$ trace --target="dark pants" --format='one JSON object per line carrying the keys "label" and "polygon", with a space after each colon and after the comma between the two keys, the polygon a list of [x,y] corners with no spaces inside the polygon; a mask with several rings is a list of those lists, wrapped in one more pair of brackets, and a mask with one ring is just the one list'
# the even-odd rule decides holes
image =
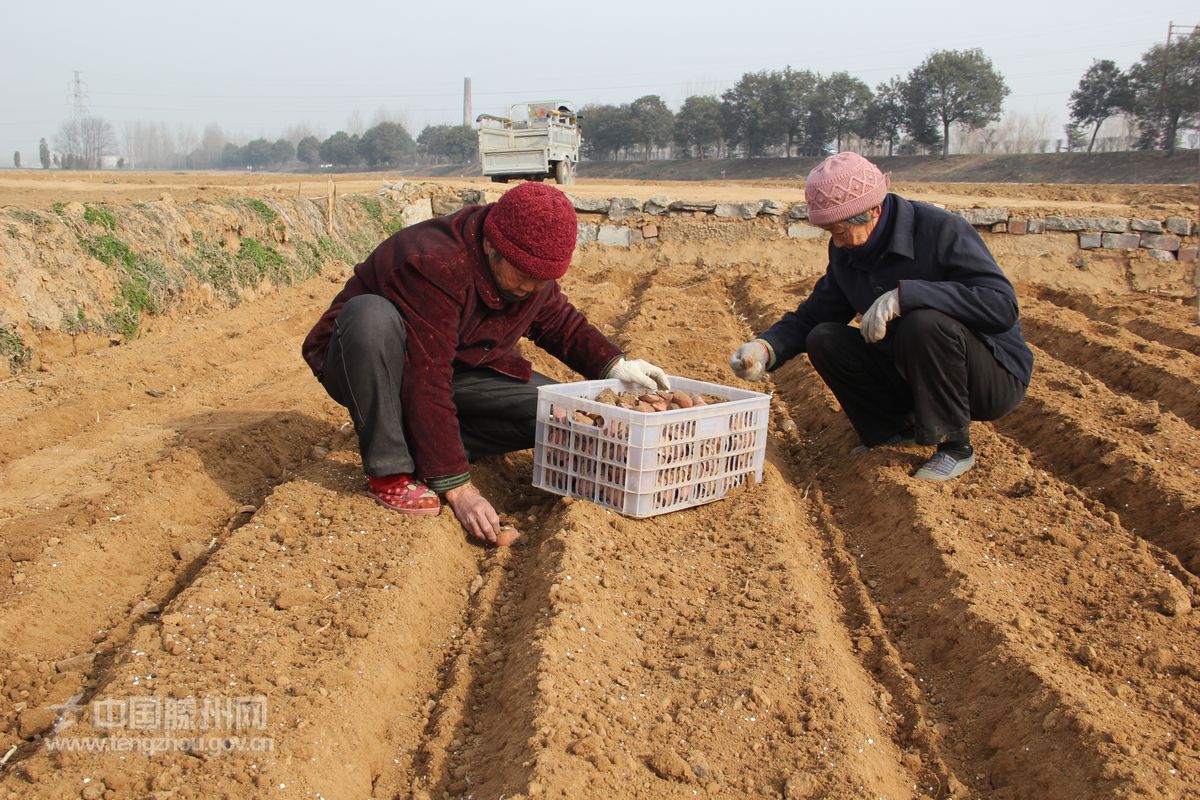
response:
{"label": "dark pants", "polygon": [[[400,313],[390,301],[378,295],[360,295],[349,300],[337,316],[325,362],[322,383],[331,397],[349,410],[358,438],[365,473],[377,477],[401,473],[421,473],[407,446],[401,394],[405,356],[406,326]],[[462,441],[469,459],[533,447],[536,423],[537,388],[555,381],[536,372],[528,383],[485,368],[456,368],[452,380],[452,398],[456,407]]]}
{"label": "dark pants", "polygon": [[954,318],[937,311],[923,309],[908,313],[891,322],[887,340],[868,345],[857,328],[835,323],[821,323],[809,333],[805,345],[813,366],[834,393],[864,444],[872,446],[912,430],[917,443],[969,442],[970,420],[995,420],[1016,409],[1027,388],[995,359],[987,344]]}

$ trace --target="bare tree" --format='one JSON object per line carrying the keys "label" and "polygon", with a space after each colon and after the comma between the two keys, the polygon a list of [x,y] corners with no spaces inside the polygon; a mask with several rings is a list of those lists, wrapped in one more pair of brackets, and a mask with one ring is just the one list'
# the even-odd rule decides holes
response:
{"label": "bare tree", "polygon": [[193,125],[181,124],[176,126],[172,160],[174,168],[179,169],[187,166],[187,156],[197,149],[201,139]]}
{"label": "bare tree", "polygon": [[197,162],[194,166],[202,168],[213,168],[220,165],[227,138],[220,126],[214,122],[205,126],[202,137]]}
{"label": "bare tree", "polygon": [[84,117],[80,122],[80,133],[86,159],[88,164],[93,168],[99,167],[103,156],[117,153],[117,142],[112,125],[107,121],[98,117]]}
{"label": "bare tree", "polygon": [[1101,125],[1095,142],[1094,151],[1105,152],[1127,151],[1133,149],[1139,138],[1139,132],[1136,119],[1127,114],[1119,114],[1105,120]]}
{"label": "bare tree", "polygon": [[301,140],[310,137],[315,137],[320,139],[319,132],[315,131],[312,126],[306,123],[300,123],[291,125],[285,128],[283,138],[289,141],[296,147]]}
{"label": "bare tree", "polygon": [[173,166],[174,142],[165,124],[145,121],[133,121],[123,125],[123,135],[128,162],[138,167],[147,168],[169,168]]}
{"label": "bare tree", "polygon": [[99,117],[83,117],[76,119],[72,119],[62,125],[56,139],[57,146],[62,155],[63,168],[84,169],[98,168],[102,156],[115,153],[117,148],[115,135],[111,124]]}

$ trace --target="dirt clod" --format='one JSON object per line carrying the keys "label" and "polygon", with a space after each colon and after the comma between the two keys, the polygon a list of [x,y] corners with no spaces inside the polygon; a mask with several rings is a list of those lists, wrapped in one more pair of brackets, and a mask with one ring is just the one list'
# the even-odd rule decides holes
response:
{"label": "dirt clod", "polygon": [[648,759],[647,763],[651,770],[661,778],[684,782],[688,781],[692,777],[692,772],[688,764],[675,750],[667,748],[657,751]]}
{"label": "dirt clod", "polygon": [[276,608],[282,610],[286,610],[312,603],[318,599],[317,593],[311,589],[304,587],[296,587],[283,590],[276,597],[274,603]]}

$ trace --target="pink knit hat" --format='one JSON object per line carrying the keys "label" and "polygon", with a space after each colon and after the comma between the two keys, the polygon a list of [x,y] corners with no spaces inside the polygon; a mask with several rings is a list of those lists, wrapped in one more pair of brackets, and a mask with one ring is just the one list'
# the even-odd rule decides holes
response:
{"label": "pink knit hat", "polygon": [[810,221],[816,225],[827,225],[842,221],[880,205],[886,197],[888,190],[888,181],[876,166],[855,152],[842,152],[827,158],[810,172],[805,183],[805,192]]}
{"label": "pink knit hat", "polygon": [[531,182],[521,184],[506,192],[490,209],[484,223],[484,236],[506,260],[523,273],[540,280],[554,280],[563,276],[569,267],[577,239],[577,219],[573,204],[559,189],[540,183]]}

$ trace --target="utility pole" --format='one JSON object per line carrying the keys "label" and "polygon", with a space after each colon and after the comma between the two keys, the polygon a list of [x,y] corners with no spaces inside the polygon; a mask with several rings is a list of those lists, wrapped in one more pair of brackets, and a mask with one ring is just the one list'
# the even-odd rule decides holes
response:
{"label": "utility pole", "polygon": [[[1166,106],[1165,99],[1168,70],[1167,64],[1170,51],[1171,40],[1174,35],[1179,35],[1179,37],[1200,35],[1200,25],[1177,25],[1170,20],[1163,58],[1163,82],[1162,86],[1163,98],[1163,112],[1166,116]],[[1200,165],[1198,165],[1197,174],[1197,217],[1193,222],[1196,231],[1200,234]],[[1194,282],[1197,292],[1197,321],[1200,322],[1200,261],[1198,261],[1194,276]],[[1168,152],[1173,152],[1174,141],[1168,143]]]}
{"label": "utility pole", "polygon": [[462,125],[467,128],[472,124],[471,113],[472,98],[471,83],[471,77],[464,77],[463,104],[463,118]]}

